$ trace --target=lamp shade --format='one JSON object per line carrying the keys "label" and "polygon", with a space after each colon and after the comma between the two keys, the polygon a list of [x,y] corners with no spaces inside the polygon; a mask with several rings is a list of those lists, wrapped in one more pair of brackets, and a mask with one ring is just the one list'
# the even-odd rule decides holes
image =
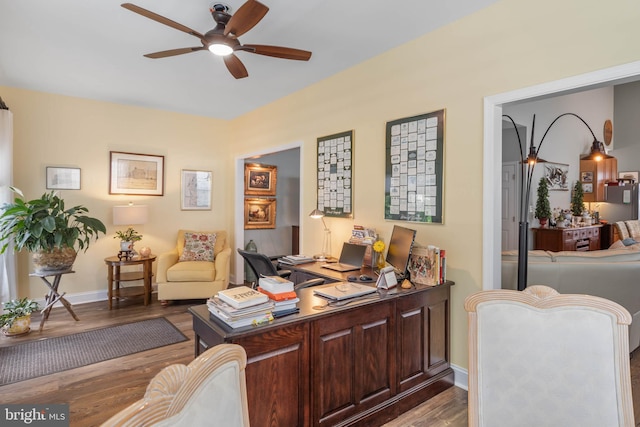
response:
{"label": "lamp shade", "polygon": [[145,224],[148,220],[148,206],[144,205],[138,205],[128,204],[130,205],[113,206],[113,225],[130,225]]}
{"label": "lamp shade", "polygon": [[308,215],[312,218],[315,219],[319,219],[323,217],[324,217],[324,213],[321,211],[317,209],[315,209]]}

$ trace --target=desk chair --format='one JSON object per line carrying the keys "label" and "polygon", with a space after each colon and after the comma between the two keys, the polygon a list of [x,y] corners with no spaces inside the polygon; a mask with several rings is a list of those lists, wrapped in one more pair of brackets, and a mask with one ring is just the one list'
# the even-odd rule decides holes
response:
{"label": "desk chair", "polygon": [[618,304],[603,298],[585,295],[560,294],[548,286],[530,286],[521,292],[512,290],[494,290],[484,291],[468,296],[465,301],[469,327],[469,402],[468,425],[472,427],[481,426],[557,427],[572,426],[590,427],[615,426],[634,427],[634,420],[628,347],[628,326],[632,320],[629,312]]}
{"label": "desk chair", "polygon": [[[237,249],[238,253],[244,258],[257,278],[265,276],[279,276],[285,278],[289,278],[292,272],[289,270],[278,270],[275,264],[269,257],[264,254]],[[305,281],[294,285],[296,290],[312,286],[324,284],[325,280],[320,278]]]}
{"label": "desk chair", "polygon": [[246,361],[246,352],[241,346],[234,344],[221,344],[211,348],[202,354],[188,365],[176,364],[168,366],[159,372],[150,382],[143,398],[118,413],[102,424],[102,427],[137,427],[150,425],[172,427],[206,427],[215,425],[229,427],[249,427],[249,420],[245,373]]}

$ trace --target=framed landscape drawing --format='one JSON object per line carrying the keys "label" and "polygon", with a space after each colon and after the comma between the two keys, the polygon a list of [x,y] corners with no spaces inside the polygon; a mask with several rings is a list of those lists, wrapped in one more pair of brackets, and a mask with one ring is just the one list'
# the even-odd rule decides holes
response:
{"label": "framed landscape drawing", "polygon": [[81,187],[81,168],[53,167],[46,166],[46,189],[64,189],[79,190]]}
{"label": "framed landscape drawing", "polygon": [[182,170],[181,177],[181,210],[211,210],[212,188],[212,171],[187,170]]}
{"label": "framed landscape drawing", "polygon": [[245,198],[244,221],[244,229],[274,229],[276,224],[276,199]]}
{"label": "framed landscape drawing", "polygon": [[276,196],[277,172],[277,167],[275,166],[259,164],[245,164],[245,195],[266,196]]}
{"label": "framed landscape drawing", "polygon": [[139,154],[122,152],[110,151],[110,181],[109,194],[150,195],[162,196],[164,191],[164,156]]}

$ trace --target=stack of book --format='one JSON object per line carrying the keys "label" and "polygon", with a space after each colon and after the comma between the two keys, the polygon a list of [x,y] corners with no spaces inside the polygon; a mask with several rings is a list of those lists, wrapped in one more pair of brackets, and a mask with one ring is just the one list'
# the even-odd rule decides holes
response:
{"label": "stack of book", "polygon": [[273,313],[274,305],[267,295],[245,286],[240,286],[219,291],[217,295],[207,300],[208,308],[211,316],[221,320],[233,328],[262,324],[273,320]]}
{"label": "stack of book", "polygon": [[282,257],[278,259],[278,262],[283,264],[290,265],[295,265],[307,263],[316,261],[314,259],[314,258],[303,255],[291,255],[283,257]]}
{"label": "stack of book", "polygon": [[296,304],[300,301],[294,290],[294,283],[287,279],[277,276],[268,276],[259,278],[259,283],[258,291],[267,296],[272,302],[274,306],[273,311],[273,316],[276,318],[300,312]]}
{"label": "stack of book", "polygon": [[425,247],[414,245],[412,250],[408,268],[410,273],[412,283],[434,286],[444,283],[446,280],[446,251],[433,245],[429,245]]}

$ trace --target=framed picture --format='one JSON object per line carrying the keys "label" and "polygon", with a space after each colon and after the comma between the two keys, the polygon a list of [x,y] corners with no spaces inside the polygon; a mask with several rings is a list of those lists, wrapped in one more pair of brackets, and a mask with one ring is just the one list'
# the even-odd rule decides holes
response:
{"label": "framed picture", "polygon": [[276,199],[245,198],[245,202],[244,229],[274,229],[276,224]]}
{"label": "framed picture", "polygon": [[635,183],[639,182],[638,180],[639,176],[639,172],[637,171],[621,171],[623,172],[618,172],[618,178],[620,179],[627,180],[631,180]]}
{"label": "framed picture", "polygon": [[212,190],[212,171],[188,170],[181,170],[181,210],[211,210]]}
{"label": "framed picture", "polygon": [[110,183],[109,194],[147,195],[162,196],[164,191],[164,156],[140,154],[110,151]]}
{"label": "framed picture", "polygon": [[544,164],[544,175],[547,181],[548,185],[550,191],[569,191],[569,182],[568,177],[569,169],[569,165],[557,163],[548,162]]}
{"label": "framed picture", "polygon": [[79,190],[81,187],[81,168],[53,167],[46,166],[46,189],[62,189]]}
{"label": "framed picture", "polygon": [[317,138],[317,209],[323,212],[326,217],[353,218],[353,167],[354,133],[352,130],[333,135]]}
{"label": "framed picture", "polygon": [[593,172],[591,171],[587,171],[589,172],[581,172],[581,180],[583,183],[586,182],[593,182]]}
{"label": "framed picture", "polygon": [[444,224],[443,202],[444,191],[445,119],[445,109],[387,122],[386,127],[386,166],[384,219]]}
{"label": "framed picture", "polygon": [[582,184],[583,188],[583,192],[586,193],[593,193],[593,183],[584,183]]}
{"label": "framed picture", "polygon": [[277,167],[275,166],[259,164],[245,164],[245,195],[270,196],[276,196],[277,172]]}

